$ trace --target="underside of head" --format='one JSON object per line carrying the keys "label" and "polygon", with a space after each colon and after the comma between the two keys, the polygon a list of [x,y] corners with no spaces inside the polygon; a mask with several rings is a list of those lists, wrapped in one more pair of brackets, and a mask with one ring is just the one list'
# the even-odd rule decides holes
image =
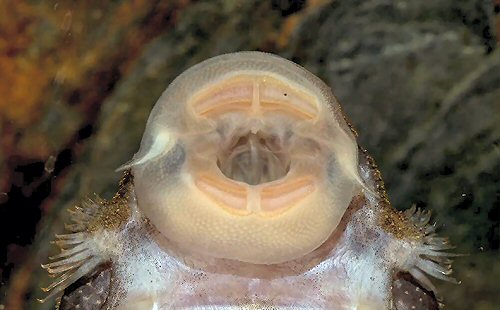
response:
{"label": "underside of head", "polygon": [[158,101],[150,116],[139,151],[125,168],[132,167],[139,207],[145,215],[166,238],[195,253],[259,264],[274,264],[294,259],[309,253],[321,245],[334,231],[352,199],[363,187],[358,172],[357,145],[329,88],[316,77],[298,65],[274,55],[256,52],[242,52],[215,57],[190,68],[173,81]]}

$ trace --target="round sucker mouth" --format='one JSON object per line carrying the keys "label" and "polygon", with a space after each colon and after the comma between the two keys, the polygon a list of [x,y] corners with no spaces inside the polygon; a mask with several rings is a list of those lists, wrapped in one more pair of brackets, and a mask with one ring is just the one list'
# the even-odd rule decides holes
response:
{"label": "round sucker mouth", "polygon": [[256,133],[249,132],[245,135],[235,137],[229,147],[221,150],[218,155],[217,164],[222,173],[227,177],[233,180],[245,183],[249,185],[257,185],[277,180],[286,176],[290,168],[290,158],[278,141],[273,137],[268,137],[260,131]]}

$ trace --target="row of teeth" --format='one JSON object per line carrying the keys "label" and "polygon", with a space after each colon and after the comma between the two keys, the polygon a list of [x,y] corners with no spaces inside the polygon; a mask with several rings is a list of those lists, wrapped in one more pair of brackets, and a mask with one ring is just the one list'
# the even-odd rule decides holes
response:
{"label": "row of teeth", "polygon": [[271,112],[278,111],[302,119],[311,120],[317,118],[319,111],[316,98],[306,92],[300,91],[273,78],[269,77],[260,77],[238,76],[201,91],[192,98],[188,104],[193,110],[196,115],[203,117],[213,117],[230,112],[245,112],[254,115],[260,115],[266,112]]}
{"label": "row of teeth", "polygon": [[246,184],[211,175],[203,175],[197,177],[195,183],[198,189],[204,193],[229,212],[234,214],[243,215],[247,215],[254,213],[271,216],[284,211],[304,199],[315,190],[315,185],[313,177],[309,176],[292,179],[286,179],[275,184],[268,183],[257,186],[250,186]]}
{"label": "row of teeth", "polygon": [[[251,132],[234,140],[232,145],[219,154],[218,163],[219,168],[226,178],[216,175],[207,175],[198,176],[195,183],[197,188],[230,213],[241,215],[248,215],[254,213],[270,216],[283,212],[305,198],[315,190],[314,178],[310,176],[295,178],[286,178],[290,165],[289,158],[285,158],[286,152],[279,152],[256,132]],[[269,76],[238,75],[208,87],[194,95],[188,104],[196,116],[206,118],[212,118],[233,112],[237,112],[258,117],[269,112],[273,113],[279,112],[290,117],[306,120],[312,120],[317,118],[319,114],[317,100],[314,96]]]}

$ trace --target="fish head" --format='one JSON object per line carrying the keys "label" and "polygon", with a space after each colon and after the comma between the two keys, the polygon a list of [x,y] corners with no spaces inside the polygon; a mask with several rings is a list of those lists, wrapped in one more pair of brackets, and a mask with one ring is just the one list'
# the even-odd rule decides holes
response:
{"label": "fish head", "polygon": [[274,55],[258,52],[241,52],[214,57],[187,70],[171,83],[152,110],[142,140],[140,149],[131,162],[123,167],[132,169],[138,204],[142,212],[165,237],[186,249],[219,258],[233,259],[248,263],[269,264],[285,262],[302,256],[319,247],[335,230],[353,198],[366,188],[359,175],[358,162],[358,147],[354,133],[346,122],[341,109],[330,88],[318,78],[295,63]]}
{"label": "fish head", "polygon": [[52,262],[41,266],[57,279],[45,289],[49,294],[46,299],[64,291],[60,309],[71,309],[91,303],[105,303],[107,309],[239,309],[277,307],[281,309],[355,309],[437,310],[439,306],[435,288],[426,275],[457,283],[451,276],[451,258],[457,255],[444,251],[452,248],[446,238],[438,237],[430,220],[430,213],[414,208],[401,212],[392,207],[385,192],[382,178],[372,158],[356,141],[357,135],[348,123],[330,88],[317,77],[295,63],[271,54],[256,52],[239,52],[214,57],[190,68],[175,79],[161,96],[150,114],[139,149],[131,161],[122,167],[125,172],[116,195],[110,200],[89,200],[72,210],[73,223],[67,226],[73,233],[55,236],[62,252],[51,258]]}

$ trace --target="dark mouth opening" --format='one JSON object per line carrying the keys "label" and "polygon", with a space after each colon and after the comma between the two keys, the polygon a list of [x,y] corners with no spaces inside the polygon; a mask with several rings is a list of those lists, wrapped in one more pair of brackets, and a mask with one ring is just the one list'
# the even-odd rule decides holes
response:
{"label": "dark mouth opening", "polygon": [[233,180],[243,182],[252,185],[256,185],[277,180],[285,176],[288,172],[290,168],[290,158],[281,145],[279,139],[273,136],[269,137],[260,131],[256,133],[249,132],[245,135],[239,136],[234,138],[232,143],[225,149],[221,150],[218,156],[217,164],[222,173],[227,177]]}

